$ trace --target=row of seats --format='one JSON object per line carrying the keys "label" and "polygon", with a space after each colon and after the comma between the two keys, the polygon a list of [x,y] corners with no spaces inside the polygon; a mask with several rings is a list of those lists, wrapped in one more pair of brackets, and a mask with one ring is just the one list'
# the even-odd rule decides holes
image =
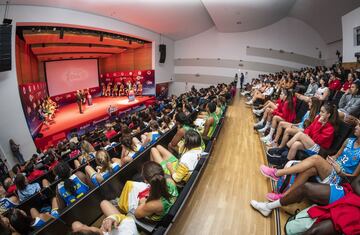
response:
{"label": "row of seats", "polygon": [[[50,221],[43,227],[34,233],[37,234],[63,234],[69,232],[71,229],[71,223],[78,219],[85,224],[92,224],[101,217],[102,213],[99,206],[100,202],[105,199],[110,200],[119,196],[126,181],[133,179],[136,177],[141,168],[142,164],[150,159],[150,149],[159,144],[166,146],[171,140],[176,133],[176,127],[161,136],[156,143],[150,145],[130,163],[129,163],[118,172],[105,181],[98,187],[94,189],[78,201],[64,210],[61,214],[59,219]],[[189,196],[208,160],[206,156],[199,160],[199,161],[189,180],[182,189],[177,200],[163,220],[157,224],[136,220],[136,222],[138,229],[146,233],[162,234],[163,229],[166,228],[175,221],[176,217]],[[211,140],[207,141],[206,153],[210,153],[223,124],[223,117],[217,127],[216,131]],[[190,116],[196,117],[197,113],[195,112]],[[93,206],[89,210],[89,205]]]}

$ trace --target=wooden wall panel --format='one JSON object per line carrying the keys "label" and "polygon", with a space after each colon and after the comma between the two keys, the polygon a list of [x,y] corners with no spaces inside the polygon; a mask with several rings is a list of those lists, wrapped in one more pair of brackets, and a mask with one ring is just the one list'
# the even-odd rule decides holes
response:
{"label": "wooden wall panel", "polygon": [[32,52],[29,46],[25,42],[21,40],[17,37],[16,40],[16,52],[15,50],[16,59],[17,77],[19,85],[32,82],[37,82],[41,81],[39,77],[39,63],[36,57]]}
{"label": "wooden wall panel", "polygon": [[134,52],[135,53],[134,58],[134,69],[137,70],[144,70],[151,69],[152,67],[152,45],[150,44],[146,44],[141,48],[135,49]]}
{"label": "wooden wall panel", "polygon": [[105,58],[99,58],[99,67],[100,73],[113,72],[119,71],[140,70],[152,69],[152,44],[146,44],[142,47],[137,49],[128,49],[124,52]]}

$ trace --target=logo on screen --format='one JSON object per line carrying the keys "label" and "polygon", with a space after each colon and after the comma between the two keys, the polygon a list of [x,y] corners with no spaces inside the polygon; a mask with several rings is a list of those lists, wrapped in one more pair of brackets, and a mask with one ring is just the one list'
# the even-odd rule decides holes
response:
{"label": "logo on screen", "polygon": [[75,82],[81,80],[82,80],[82,78],[86,77],[86,73],[84,71],[80,70],[76,71],[77,70],[73,71],[75,70],[71,71],[70,71],[66,73],[66,80],[69,82]]}

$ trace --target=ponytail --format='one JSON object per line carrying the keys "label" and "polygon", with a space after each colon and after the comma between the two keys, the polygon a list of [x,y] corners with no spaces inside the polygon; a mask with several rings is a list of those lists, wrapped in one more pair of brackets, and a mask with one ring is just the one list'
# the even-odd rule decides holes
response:
{"label": "ponytail", "polygon": [[157,163],[152,161],[149,161],[144,163],[142,171],[142,174],[147,182],[151,185],[149,197],[148,196],[147,202],[154,200],[157,200],[163,197],[168,200],[170,199],[171,195],[169,194],[166,180],[164,172],[160,164]]}
{"label": "ponytail", "polygon": [[151,186],[150,193],[148,198],[147,201],[157,200],[161,198],[162,197],[166,198],[168,200],[170,199],[170,195],[168,192],[166,180],[164,176],[160,174],[155,174],[157,175],[153,175],[150,180],[149,183]]}
{"label": "ponytail", "polygon": [[73,195],[76,193],[76,187],[75,183],[71,180],[69,178],[71,175],[71,170],[68,164],[64,162],[60,162],[55,168],[54,172],[55,170],[56,175],[58,175],[60,179],[64,181],[64,187],[66,191]]}

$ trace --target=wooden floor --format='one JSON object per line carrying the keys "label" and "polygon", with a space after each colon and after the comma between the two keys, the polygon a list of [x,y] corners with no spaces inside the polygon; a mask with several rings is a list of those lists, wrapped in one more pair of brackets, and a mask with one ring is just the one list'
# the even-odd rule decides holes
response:
{"label": "wooden floor", "polygon": [[214,150],[206,168],[178,218],[171,228],[168,234],[174,235],[183,234],[265,234],[274,234],[275,228],[273,217],[265,218],[251,208],[249,201],[253,199],[265,201],[265,193],[270,192],[270,184],[268,179],[262,176],[259,170],[259,166],[264,163],[264,152],[257,133],[253,129],[254,120],[250,109],[244,103],[244,98],[239,98],[238,93],[233,103],[228,109],[226,116],[225,122],[215,146]]}

